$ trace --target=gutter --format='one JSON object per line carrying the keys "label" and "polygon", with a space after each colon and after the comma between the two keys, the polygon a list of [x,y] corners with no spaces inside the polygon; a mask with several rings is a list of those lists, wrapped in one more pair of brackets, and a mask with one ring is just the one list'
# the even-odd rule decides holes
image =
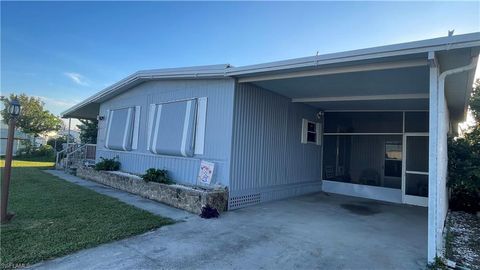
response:
{"label": "gutter", "polygon": [[[452,69],[443,72],[439,75],[438,80],[438,95],[441,97],[445,97],[445,81],[447,76],[464,72],[471,70],[475,68],[477,64],[477,58],[479,57],[472,57],[471,63],[465,66]],[[437,99],[437,105],[438,109],[439,108],[439,115],[444,116],[445,114],[445,108],[442,107],[438,107],[440,105],[439,103],[439,99]],[[469,86],[467,85],[467,87],[471,87]],[[468,101],[467,99],[467,103],[468,105]],[[439,118],[442,119],[444,118]]]}
{"label": "gutter", "polygon": [[227,73],[231,76],[236,76],[249,75],[253,73],[259,73],[306,67],[311,67],[344,62],[358,61],[376,58],[390,57],[394,56],[423,53],[427,53],[431,51],[446,51],[450,50],[476,46],[480,46],[479,33],[471,33],[462,35],[447,37],[390,45],[350,51],[334,53],[300,58],[273,62],[262,64],[233,68]]}
{"label": "gutter", "polygon": [[476,46],[480,46],[480,32],[468,34],[425,40],[385,46],[314,56],[247,66],[235,68],[229,65],[223,65],[207,66],[140,71],[135,73],[90,97],[80,103],[61,113],[62,117],[90,103],[93,103],[123,87],[142,80],[155,79],[222,78],[239,78],[236,76],[253,76],[257,73],[277,71],[281,72],[289,69],[319,67],[323,65],[346,62],[413,54],[424,53],[431,51],[449,50]]}
{"label": "gutter", "polygon": [[[61,113],[61,117],[65,117],[65,115],[70,113],[80,108],[96,101],[116,91],[121,88],[129,85],[143,80],[162,79],[194,79],[203,78],[207,79],[212,78],[226,78],[224,69],[209,69],[211,70],[173,71],[139,71],[97,93],[65,111]],[[230,68],[226,65],[225,69]]]}
{"label": "gutter", "polygon": [[461,67],[445,71],[440,74],[439,79],[440,86],[439,90],[444,90],[444,84],[446,77],[450,75],[459,73],[463,72],[468,71],[476,67],[476,61],[477,57],[473,57],[471,63],[468,65]]}

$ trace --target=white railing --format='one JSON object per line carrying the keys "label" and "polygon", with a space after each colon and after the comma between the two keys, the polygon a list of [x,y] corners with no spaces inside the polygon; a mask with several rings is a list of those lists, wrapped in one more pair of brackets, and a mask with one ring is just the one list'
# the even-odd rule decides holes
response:
{"label": "white railing", "polygon": [[81,145],[74,143],[69,143],[65,145],[63,150],[56,153],[56,161],[55,163],[57,168],[64,168],[65,159],[69,153],[70,153],[74,151]]}
{"label": "white railing", "polygon": [[56,169],[63,169],[67,170],[71,168],[75,168],[80,165],[91,164],[95,164],[96,152],[96,144],[69,144],[65,149],[57,153],[56,160]]}

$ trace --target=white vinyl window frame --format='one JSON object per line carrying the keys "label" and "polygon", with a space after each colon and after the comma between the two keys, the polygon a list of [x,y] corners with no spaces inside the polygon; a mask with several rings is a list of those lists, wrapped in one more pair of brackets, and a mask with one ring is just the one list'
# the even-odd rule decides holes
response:
{"label": "white vinyl window frame", "polygon": [[157,108],[157,104],[150,104],[149,106],[148,117],[147,130],[148,128],[147,139],[147,150],[150,151],[151,147],[151,141],[153,129],[153,123],[155,116],[155,115]]}
{"label": "white vinyl window frame", "polygon": [[111,129],[111,120],[110,111],[108,108],[106,111],[106,126],[105,135],[104,133],[105,138],[104,147],[108,149],[109,141],[109,133]]}
{"label": "white vinyl window frame", "polygon": [[132,113],[132,108],[128,108],[127,118],[126,121],[124,129],[123,143],[122,146],[124,151],[127,151],[128,133],[128,127],[130,124],[131,118],[130,120]]}
{"label": "white vinyl window frame", "polygon": [[138,148],[139,131],[140,127],[140,126],[141,106],[135,106],[134,119],[134,125],[132,139],[132,150],[137,150]]}
{"label": "white vinyl window frame", "polygon": [[157,142],[158,136],[159,128],[154,128],[159,126],[159,123],[161,118],[162,108],[162,104],[159,104],[158,106],[154,104],[156,108],[155,112],[156,112],[157,115],[155,123],[153,123],[153,118],[155,118],[155,114],[152,115],[152,126],[150,127],[150,131],[152,131],[154,130],[152,139],[154,140],[150,141],[150,137],[149,140],[148,145],[150,146],[149,149],[149,150],[153,150],[153,153],[158,154],[158,153],[155,147],[151,148],[152,143],[153,145]]}
{"label": "white vinyl window frame", "polygon": [[196,116],[197,118],[195,131],[194,152],[195,155],[204,155],[205,139],[206,126],[207,112],[207,97],[200,97],[202,98],[198,98],[197,105],[197,112]]}
{"label": "white vinyl window frame", "polygon": [[[301,143],[304,144],[310,144],[321,145],[322,143],[322,124],[317,122],[311,121],[307,119],[302,119],[302,130]],[[308,138],[308,134],[314,134],[315,138],[315,141],[309,141]],[[311,124],[315,125],[315,131],[309,131],[308,129],[308,125]]]}

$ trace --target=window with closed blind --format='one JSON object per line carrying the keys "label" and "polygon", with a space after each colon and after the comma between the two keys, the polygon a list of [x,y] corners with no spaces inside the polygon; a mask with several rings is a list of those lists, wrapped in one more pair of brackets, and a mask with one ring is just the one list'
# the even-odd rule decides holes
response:
{"label": "window with closed blind", "polygon": [[193,99],[169,102],[158,104],[150,104],[148,127],[148,151],[157,154],[190,157],[196,154],[203,154],[203,145],[205,129],[206,98]]}
{"label": "window with closed blind", "polygon": [[105,147],[112,150],[129,151],[137,148],[138,140],[138,136],[140,117],[140,105],[135,107],[131,107],[119,109],[109,110],[107,114],[107,127],[105,143]]}

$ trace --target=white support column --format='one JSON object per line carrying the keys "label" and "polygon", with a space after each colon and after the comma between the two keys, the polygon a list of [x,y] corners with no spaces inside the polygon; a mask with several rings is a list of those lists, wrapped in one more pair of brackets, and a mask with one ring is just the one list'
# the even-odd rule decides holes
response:
{"label": "white support column", "polygon": [[437,154],[438,130],[439,117],[438,114],[438,82],[439,70],[438,63],[436,60],[434,51],[428,54],[430,66],[429,91],[429,159],[429,171],[428,214],[428,263],[433,262],[436,255],[437,245],[437,239],[436,235],[437,227]]}
{"label": "white support column", "polygon": [[429,52],[430,70],[430,125],[429,134],[429,187],[428,232],[428,261],[432,262],[437,255],[444,255],[439,253],[443,246],[443,231],[448,208],[447,180],[448,160],[447,138],[449,129],[449,117],[448,106],[445,94],[445,81],[447,76],[472,70],[476,67],[477,57],[473,57],[469,65],[464,66],[445,71],[439,74],[440,68],[433,52]]}
{"label": "white support column", "polygon": [[448,208],[448,200],[446,190],[448,158],[447,147],[448,119],[448,113],[447,104],[444,87],[444,80],[441,79],[442,75],[441,73],[438,77],[437,90],[437,124],[436,135],[437,141],[435,150],[436,152],[436,172],[435,187],[436,191],[435,198],[436,202],[435,203],[435,246],[437,255],[444,255],[440,253],[444,243],[443,238],[443,232],[445,220]]}

